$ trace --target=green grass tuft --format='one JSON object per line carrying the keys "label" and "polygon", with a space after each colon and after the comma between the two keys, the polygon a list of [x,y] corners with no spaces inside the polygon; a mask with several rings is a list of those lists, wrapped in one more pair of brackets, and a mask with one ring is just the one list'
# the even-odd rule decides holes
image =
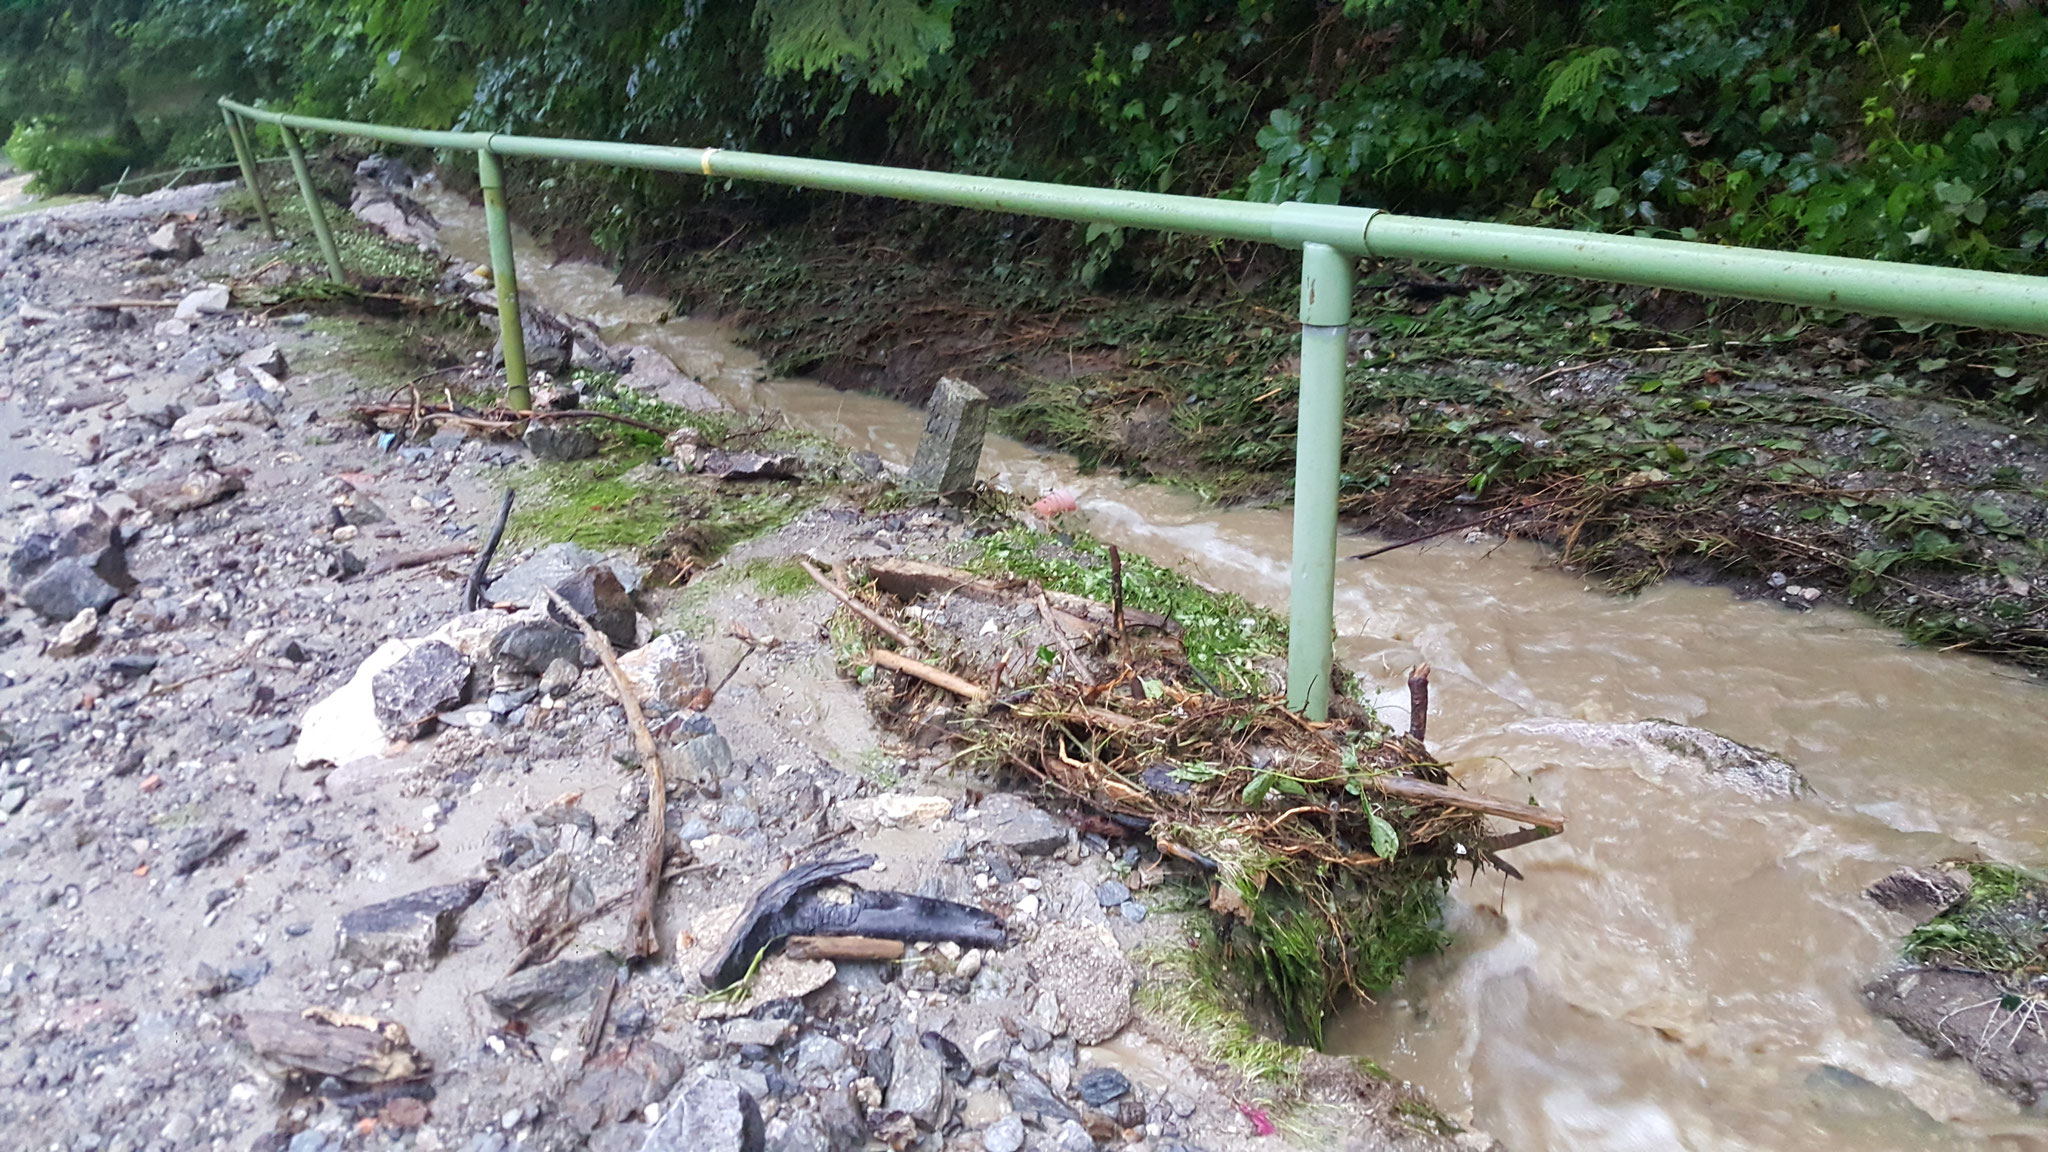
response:
{"label": "green grass tuft", "polygon": [[1149,977],[1137,996],[1141,1008],[1182,1028],[1202,1049],[1202,1055],[1222,1063],[1250,1081],[1279,1093],[1296,1073],[1307,1050],[1259,1035],[1248,1018],[1241,999],[1228,986],[1229,975],[1205,916],[1188,918],[1188,930],[1200,936],[1192,946],[1179,940],[1155,945],[1140,952],[1136,958],[1149,969]]}
{"label": "green grass tuft", "polygon": [[[1181,575],[1141,557],[1123,555],[1126,605],[1172,617],[1184,629],[1183,642],[1190,662],[1226,692],[1259,694],[1268,690],[1266,663],[1285,649],[1285,627],[1279,619],[1235,595],[1210,591]],[[1077,536],[1069,540],[1019,526],[982,538],[981,555],[968,566],[983,573],[1006,573],[1037,581],[1049,589],[1085,596],[1107,603],[1114,597],[1106,544]]]}
{"label": "green grass tuft", "polygon": [[746,563],[744,573],[764,592],[774,596],[785,597],[799,595],[814,589],[816,585],[808,574],[795,560],[787,558],[757,558]]}
{"label": "green grass tuft", "polygon": [[624,549],[642,550],[653,547],[675,524],[678,508],[674,499],[635,485],[622,477],[632,469],[653,459],[651,452],[641,451],[615,451],[587,460],[568,462],[536,462],[521,485],[522,497],[511,518],[510,535],[520,542],[572,542],[601,551]]}
{"label": "green grass tuft", "polygon": [[2048,942],[2048,884],[2016,867],[1992,863],[1974,863],[1965,866],[1971,877],[1971,893],[1960,906],[1914,929],[1904,940],[1904,953],[1916,962],[1964,968],[1993,974],[2016,975],[2038,964],[2041,951]]}

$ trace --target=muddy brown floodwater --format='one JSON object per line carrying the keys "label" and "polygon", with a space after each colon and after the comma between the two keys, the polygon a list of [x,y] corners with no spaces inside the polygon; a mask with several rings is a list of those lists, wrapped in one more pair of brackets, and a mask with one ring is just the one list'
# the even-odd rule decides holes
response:
{"label": "muddy brown floodwater", "polygon": [[[1957,1062],[1941,1062],[1862,1008],[1857,988],[1891,962],[1903,925],[1861,899],[1861,888],[1898,865],[1980,853],[2026,864],[2048,859],[2048,692],[1984,660],[1904,648],[1893,635],[1842,609],[1796,612],[1709,588],[1670,583],[1625,601],[1590,590],[1529,545],[1452,541],[1340,566],[1337,611],[1341,657],[1387,687],[1421,659],[1437,670],[1432,742],[1469,787],[1557,807],[1572,819],[1566,836],[1516,850],[1525,883],[1487,877],[1454,891],[1452,950],[1414,967],[1403,985],[1332,1024],[1333,1047],[1370,1055],[1521,1152],[1695,1149],[2048,1152],[2048,1120],[2025,1113]],[[894,402],[768,377],[719,325],[689,318],[659,323],[666,301],[622,295],[604,268],[552,261],[521,237],[521,284],[537,303],[599,322],[609,339],[651,344],[728,398],[901,463],[913,449],[922,416]],[[996,438],[984,460],[984,476],[1031,496],[1056,486],[1074,492],[1092,531],[1267,606],[1285,610],[1290,527],[1286,509],[1218,510],[1181,491],[1077,474],[1071,460]],[[1642,737],[1634,723],[1654,717],[1697,726],[1784,755],[1809,784],[1799,797],[1757,795]],[[449,196],[431,199],[451,251],[483,258],[481,214]]]}

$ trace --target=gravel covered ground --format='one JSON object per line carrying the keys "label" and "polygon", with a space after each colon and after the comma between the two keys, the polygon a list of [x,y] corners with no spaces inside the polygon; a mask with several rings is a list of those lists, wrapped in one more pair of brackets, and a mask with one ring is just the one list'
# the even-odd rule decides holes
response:
{"label": "gravel covered ground", "polygon": [[[658,957],[622,967],[648,810],[631,731],[589,646],[501,582],[503,608],[462,615],[466,554],[395,568],[391,561],[476,544],[528,453],[519,443],[440,435],[385,445],[347,410],[405,385],[406,320],[247,306],[296,257],[220,206],[214,185],[0,221],[0,545],[8,558],[0,630],[0,1120],[13,1146],[59,1150],[416,1148],[421,1149],[1087,1149],[1486,1148],[1478,1134],[1451,1135],[1414,1093],[1313,1055],[1281,1083],[1248,1081],[1147,997],[1186,934],[1170,890],[1146,889],[1126,848],[1082,835],[1053,813],[941,771],[937,755],[884,740],[835,664],[824,593],[774,588],[755,575],[800,552],[832,562],[888,554],[934,555],[972,530],[956,513],[914,509],[873,517],[834,497],[683,587],[627,599],[626,635],[663,637],[632,657],[670,773],[668,879],[656,914]],[[958,901],[1001,918],[1007,947],[910,946],[897,960],[770,962],[741,999],[706,997],[698,974],[739,906],[793,863],[873,854],[853,884]],[[442,639],[455,693],[391,683],[308,716],[390,641]],[[687,707],[747,650],[737,634],[781,643],[751,656],[704,710]],[[413,687],[415,716],[371,714]],[[422,739],[390,743],[393,721],[418,721]]]}

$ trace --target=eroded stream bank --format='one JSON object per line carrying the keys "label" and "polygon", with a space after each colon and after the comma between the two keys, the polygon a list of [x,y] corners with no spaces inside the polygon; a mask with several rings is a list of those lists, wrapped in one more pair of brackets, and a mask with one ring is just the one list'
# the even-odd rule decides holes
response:
{"label": "eroded stream bank", "polygon": [[[1444,719],[1431,736],[1467,785],[1565,810],[1571,834],[1518,853],[1527,883],[1462,889],[1451,916],[1460,942],[1378,1005],[1361,1006],[1333,1030],[1341,1048],[1370,1054],[1518,1149],[2048,1149],[2048,1126],[1863,1011],[1856,989],[1891,962],[1900,924],[1861,899],[1862,888],[1897,865],[1979,854],[2029,863],[2048,855],[2048,828],[2039,819],[2039,752],[2048,746],[2048,714],[2040,686],[1985,661],[1903,648],[1897,637],[1844,610],[1791,613],[1714,589],[1665,584],[1629,601],[1608,598],[1553,570],[1535,547],[1455,540],[1341,567],[1337,619],[1342,657],[1384,685],[1420,659],[1438,669]],[[727,398],[899,462],[908,459],[921,419],[902,404],[767,376],[715,323],[663,317],[665,301],[622,294],[602,267],[552,260],[522,240],[521,279],[535,303],[596,321],[612,340],[654,345]],[[1097,534],[1269,606],[1285,604],[1289,530],[1285,510],[1215,510],[1180,492],[1076,474],[1070,461],[998,439],[983,462],[989,479],[1023,493],[1069,488]],[[1695,755],[1663,749],[1636,721],[1674,719],[1785,755],[1809,785],[1799,796],[1747,792]],[[450,196],[432,202],[450,250],[481,258],[481,216]]]}

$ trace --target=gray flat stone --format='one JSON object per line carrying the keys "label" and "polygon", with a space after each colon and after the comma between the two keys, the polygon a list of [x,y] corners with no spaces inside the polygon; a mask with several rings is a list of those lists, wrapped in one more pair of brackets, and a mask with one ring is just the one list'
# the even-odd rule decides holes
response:
{"label": "gray flat stone", "polygon": [[94,571],[89,562],[78,558],[65,558],[50,565],[18,592],[21,602],[49,622],[74,620],[82,611],[102,611],[121,597],[121,591]]}
{"label": "gray flat stone", "polygon": [[987,796],[980,806],[982,817],[994,842],[1021,855],[1042,856],[1055,852],[1067,845],[1070,829],[1066,823],[1048,814],[1020,797],[1005,792]]}
{"label": "gray flat stone", "polygon": [[1905,866],[1865,889],[1865,896],[1884,909],[1911,917],[1917,923],[1924,923],[1950,910],[1967,899],[1970,889],[1968,877],[1956,871]]}
{"label": "gray flat stone", "polygon": [[750,1094],[729,1081],[700,1076],[670,1096],[658,1123],[648,1131],[640,1152],[765,1152],[765,1133],[757,1102]]}
{"label": "gray flat stone", "polygon": [[603,564],[611,568],[623,589],[630,594],[638,589],[644,576],[643,571],[624,560],[605,556],[573,543],[557,543],[538,550],[533,556],[502,575],[488,587],[488,597],[495,602],[528,604],[545,589],[553,588],[593,564]]}
{"label": "gray flat stone", "polygon": [[560,420],[536,421],[530,423],[521,440],[535,457],[544,460],[569,461],[584,459],[596,456],[601,446],[594,433],[575,423]]}
{"label": "gray flat stone", "polygon": [[572,627],[549,620],[521,620],[497,634],[491,642],[491,659],[494,666],[503,671],[542,675],[557,659],[576,665],[580,663],[583,641],[581,634]]}
{"label": "gray flat stone", "polygon": [[451,645],[432,639],[417,646],[391,666],[376,673],[371,682],[375,715],[386,736],[394,740],[415,740],[430,730],[438,715],[459,706],[466,698],[472,663]]}
{"label": "gray flat stone", "polygon": [[461,915],[480,896],[484,886],[480,881],[430,888],[352,911],[341,918],[335,954],[362,967],[382,967],[390,961],[409,969],[430,968],[444,952]]}
{"label": "gray flat stone", "polygon": [[586,1011],[600,990],[615,977],[618,966],[608,955],[594,955],[558,960],[521,971],[505,978],[483,993],[486,1003],[498,1014],[509,1019],[532,1019],[564,1012]]}
{"label": "gray flat stone", "polygon": [[907,1113],[928,1131],[943,1125],[950,1111],[951,1096],[943,1062],[938,1053],[922,1043],[916,1028],[900,1028],[892,1053],[893,1070],[885,1099],[888,1109]]}

